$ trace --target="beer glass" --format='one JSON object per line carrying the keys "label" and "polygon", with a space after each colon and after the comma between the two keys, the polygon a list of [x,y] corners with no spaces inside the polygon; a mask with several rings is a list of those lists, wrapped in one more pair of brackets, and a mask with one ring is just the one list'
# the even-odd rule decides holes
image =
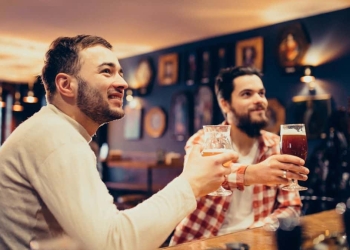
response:
{"label": "beer glass", "polygon": [[[307,139],[305,129],[305,124],[282,124],[280,128],[280,149],[282,154],[287,154],[296,156],[306,160],[308,147],[307,144]],[[306,190],[308,188],[300,186],[293,178],[290,184],[282,188],[283,190],[292,191],[299,191]]]}
{"label": "beer glass", "polygon": [[[204,147],[202,152],[202,156],[209,156],[219,154],[229,150],[229,151],[233,150],[230,135],[230,131],[231,125],[203,125],[204,135]],[[232,194],[232,191],[224,189],[221,185],[218,190],[208,194],[214,196],[227,196]],[[232,162],[230,161],[223,164],[228,167]]]}

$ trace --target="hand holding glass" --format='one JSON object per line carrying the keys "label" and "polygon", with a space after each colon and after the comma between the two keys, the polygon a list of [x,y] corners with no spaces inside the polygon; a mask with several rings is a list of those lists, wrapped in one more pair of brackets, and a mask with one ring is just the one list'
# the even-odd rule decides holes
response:
{"label": "hand holding glass", "polygon": [[[230,135],[230,131],[231,125],[207,125],[203,126],[205,142],[204,147],[202,152],[202,156],[209,156],[219,154],[229,150],[229,151],[233,150]],[[220,188],[214,192],[207,194],[214,196],[227,196],[232,194],[232,191],[224,189],[221,185]],[[231,161],[223,164],[226,166],[231,165]]]}
{"label": "hand holding glass", "polygon": [[[302,158],[305,162],[307,155],[307,139],[305,129],[305,124],[282,124],[280,131],[280,138],[281,140],[280,145],[281,153],[286,154],[293,155]],[[283,190],[292,191],[298,191],[307,190],[306,187],[299,186],[297,182],[293,178],[291,184],[290,184],[282,188]]]}

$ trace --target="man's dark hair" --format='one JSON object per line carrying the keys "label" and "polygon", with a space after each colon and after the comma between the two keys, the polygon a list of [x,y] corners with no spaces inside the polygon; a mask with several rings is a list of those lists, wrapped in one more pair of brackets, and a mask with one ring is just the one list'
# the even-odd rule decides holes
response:
{"label": "man's dark hair", "polygon": [[65,73],[76,77],[79,71],[81,67],[81,63],[79,57],[79,52],[84,49],[97,45],[101,45],[109,49],[112,49],[112,45],[104,39],[100,37],[96,36],[86,35],[79,35],[74,37],[60,37],[55,40],[51,43],[50,47],[45,56],[44,66],[42,70],[42,80],[45,86],[47,94],[47,99],[51,100],[56,91],[55,79],[58,73]]}
{"label": "man's dark hair", "polygon": [[237,67],[232,67],[221,69],[217,77],[216,78],[215,87],[215,91],[217,98],[218,99],[222,98],[227,101],[231,103],[231,95],[234,90],[234,79],[240,76],[249,75],[257,75],[260,79],[262,76],[261,72],[257,69],[252,67],[243,66],[239,66]]}

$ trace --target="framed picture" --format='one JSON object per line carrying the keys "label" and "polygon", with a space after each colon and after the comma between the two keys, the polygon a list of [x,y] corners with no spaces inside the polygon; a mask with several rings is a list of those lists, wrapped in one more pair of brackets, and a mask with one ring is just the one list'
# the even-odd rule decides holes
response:
{"label": "framed picture", "polygon": [[296,67],[300,66],[302,60],[306,52],[309,47],[310,42],[306,33],[300,23],[299,23],[288,26],[281,31],[278,39],[277,52],[280,65],[284,68],[286,73],[293,73],[296,71]]}
{"label": "framed picture", "polygon": [[194,105],[194,131],[198,131],[198,130],[203,128],[203,125],[208,125],[212,124],[213,112],[213,103],[214,99],[212,90],[207,86],[200,86],[195,96]]}
{"label": "framed picture", "polygon": [[206,84],[210,82],[211,72],[211,55],[209,50],[204,50],[201,54],[201,83]]}
{"label": "framed picture", "polygon": [[158,138],[162,136],[166,128],[166,114],[162,108],[158,107],[153,107],[146,113],[144,123],[145,130],[148,135],[154,138]]}
{"label": "framed picture", "polygon": [[190,52],[186,54],[186,84],[190,86],[194,84],[197,78],[197,57],[196,52]]}
{"label": "framed picture", "polygon": [[141,106],[134,107],[128,106],[126,106],[125,109],[124,129],[124,133],[125,139],[132,140],[136,140],[141,138],[141,132],[142,110]]}
{"label": "framed picture", "polygon": [[221,69],[228,67],[228,61],[227,48],[223,46],[221,47],[219,47],[216,52],[217,53],[217,57],[215,67],[215,77],[217,76]]}
{"label": "framed picture", "polygon": [[322,94],[324,95],[306,96],[296,96],[292,98],[294,111],[293,113],[294,117],[293,118],[293,123],[301,123],[305,124],[307,137],[309,139],[318,139],[325,129],[326,128],[328,119],[331,113],[331,96],[328,94]]}
{"label": "framed picture", "polygon": [[191,105],[189,97],[185,92],[181,92],[174,95],[173,95],[171,103],[171,116],[170,114],[171,122],[172,133],[176,141],[182,141],[186,140],[189,136],[191,131],[190,130],[191,123],[190,120],[190,116],[191,114],[190,109]]}
{"label": "framed picture", "polygon": [[268,106],[266,114],[268,118],[268,124],[266,128],[265,129],[270,132],[277,134],[279,134],[280,130],[280,125],[285,123],[286,118],[286,114],[285,109],[281,103],[275,98],[269,98],[268,101]]}
{"label": "framed picture", "polygon": [[250,39],[239,41],[236,44],[236,66],[249,66],[254,67],[262,71],[263,67],[263,38],[261,37],[255,37]]}
{"label": "framed picture", "polygon": [[173,53],[169,54],[163,55],[159,57],[158,66],[158,80],[160,85],[172,85],[177,83],[178,79],[178,73],[179,63],[178,54],[176,53]]}
{"label": "framed picture", "polygon": [[154,67],[151,58],[142,58],[138,63],[136,70],[135,70],[133,79],[131,80],[129,84],[129,88],[134,90],[138,92],[139,94],[143,95],[148,94],[150,90],[151,84],[153,82],[154,74]]}

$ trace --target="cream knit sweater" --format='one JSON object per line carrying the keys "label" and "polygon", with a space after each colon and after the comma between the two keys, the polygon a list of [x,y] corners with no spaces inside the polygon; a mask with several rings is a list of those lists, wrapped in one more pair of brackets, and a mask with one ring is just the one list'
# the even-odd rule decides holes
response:
{"label": "cream knit sweater", "polygon": [[180,177],[176,178],[163,189],[146,201],[131,210],[118,211],[113,203],[113,199],[109,194],[96,169],[96,159],[88,144],[92,138],[81,125],[60,111],[53,105],[49,104],[19,126],[0,148],[0,250],[13,249],[17,250],[29,249],[29,242],[34,239],[45,239],[64,233],[81,242],[86,250],[121,249],[134,250],[141,249],[145,250],[157,248],[171,232],[179,221],[195,209],[196,201],[190,186],[186,180]]}

